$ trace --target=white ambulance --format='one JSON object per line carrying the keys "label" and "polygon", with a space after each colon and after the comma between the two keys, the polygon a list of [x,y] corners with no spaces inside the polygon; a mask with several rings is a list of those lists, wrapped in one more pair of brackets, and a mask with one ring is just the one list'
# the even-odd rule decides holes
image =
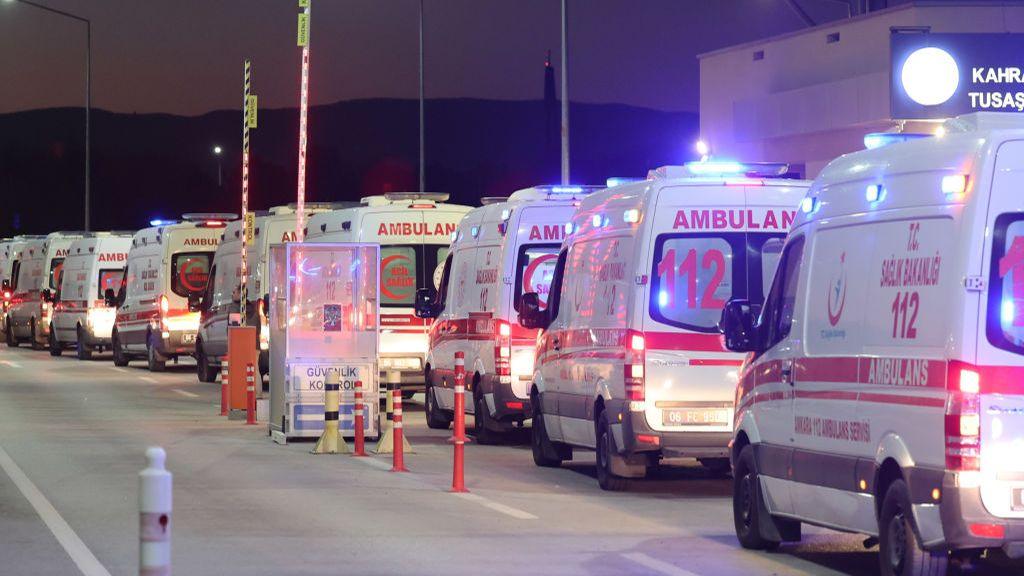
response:
{"label": "white ambulance", "polygon": [[112,340],[112,348],[115,366],[126,366],[132,357],[145,357],[150,371],[163,371],[168,359],[194,355],[200,313],[189,311],[189,297],[198,297],[206,288],[212,259],[227,221],[238,218],[233,214],[185,214],[180,222],[152,222],[153,226],[139,231],[133,237],[122,289],[119,294],[104,293],[118,305]]}
{"label": "white ambulance", "polygon": [[522,293],[537,292],[543,308],[566,229],[582,197],[600,188],[577,186],[545,186],[516,191],[508,198],[484,199],[484,205],[469,212],[460,223],[444,266],[439,288],[427,287],[417,292],[417,316],[435,319],[430,327],[429,346],[425,368],[427,425],[432,428],[446,429],[450,425],[454,408],[454,354],[464,352],[467,372],[467,412],[475,414],[475,432],[478,443],[493,441],[497,435],[531,417],[530,386],[533,379],[534,353],[537,331],[523,328],[517,318]]}
{"label": "white ambulance", "polygon": [[[240,322],[240,295],[238,289],[241,271],[242,220],[236,220],[227,224],[214,257],[209,282],[197,307],[201,315],[200,327],[196,343],[197,374],[200,381],[213,383],[216,379],[221,360],[227,353],[227,327]],[[259,326],[259,369],[261,374],[268,374],[269,327],[263,298],[267,293],[268,260],[271,246],[296,241],[296,214],[294,205],[273,207],[267,212],[255,212],[253,241],[246,244],[247,266],[247,304],[246,308],[247,326]],[[307,216],[337,208],[345,204],[356,205],[355,203],[306,203]]]}
{"label": "white ambulance", "polygon": [[641,477],[662,458],[695,458],[718,473],[728,470],[728,443],[732,429],[733,394],[742,356],[725,350],[717,326],[721,309],[729,298],[738,296],[760,301],[776,265],[782,242],[810,182],[770,177],[787,172],[786,165],[709,161],[653,170],[646,181],[623,185],[590,195],[581,202],[558,258],[546,308],[542,308],[539,294],[527,293],[520,304],[520,324],[545,329],[538,338],[531,400],[534,461],[541,466],[555,466],[570,458],[572,447],[596,449],[598,480],[604,490],[622,490],[628,477]]}
{"label": "white ambulance", "polygon": [[[809,191],[787,240],[775,279],[762,308],[743,301],[730,301],[721,318],[728,347],[751,353],[739,381],[732,453],[735,482],[734,515],[738,539],[746,548],[774,548],[782,541],[799,539],[801,522],[869,535],[866,544],[879,543],[882,575],[941,575],[952,557],[976,557],[982,549],[1001,549],[1014,558],[1024,557],[1024,194],[1024,117],[981,113],[947,121],[944,136],[897,143],[846,155],[828,164]],[[906,136],[871,137],[873,142]]]}
{"label": "white ambulance", "polygon": [[42,238],[44,236],[18,236],[0,241],[0,331],[4,331],[4,341],[7,342],[6,328],[7,324],[6,318],[14,292],[13,287],[17,274],[17,269],[15,265],[19,260],[22,249],[28,240]]}
{"label": "white ambulance", "polygon": [[107,289],[118,292],[122,281],[133,234],[126,232],[85,233],[85,237],[72,243],[63,265],[59,287],[53,298],[53,310],[49,332],[49,348],[51,356],[59,356],[65,347],[74,346],[79,360],[87,360],[91,358],[93,351],[109,350],[116,309],[107,305],[104,296]]}
{"label": "white ambulance", "polygon": [[389,371],[400,371],[403,393],[407,397],[423,389],[424,361],[428,347],[428,322],[414,315],[414,306],[417,289],[437,285],[440,278],[440,269],[448,254],[451,238],[461,220],[471,207],[446,203],[448,195],[435,193],[391,193],[363,198],[359,206],[315,214],[308,221],[305,239],[310,242],[375,242],[381,245],[380,353],[379,364],[382,380]]}
{"label": "white ambulance", "polygon": [[52,299],[60,284],[61,273],[68,250],[73,242],[84,236],[78,232],[54,232],[43,237],[30,240],[25,244],[13,265],[11,302],[6,320],[7,345],[14,347],[27,340],[33,349],[42,349],[47,345],[52,311]]}

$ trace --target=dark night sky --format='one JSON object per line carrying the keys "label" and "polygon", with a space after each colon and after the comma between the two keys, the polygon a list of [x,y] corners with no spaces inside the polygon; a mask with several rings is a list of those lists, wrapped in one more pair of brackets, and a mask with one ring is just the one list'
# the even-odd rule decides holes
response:
{"label": "dark night sky", "polygon": [[[162,112],[193,115],[216,109],[241,107],[242,59],[252,58],[260,108],[296,106],[300,51],[295,46],[297,2],[289,0],[35,0],[93,20],[93,107],[123,112]],[[698,101],[696,54],[800,28],[802,23],[782,0],[570,0],[571,99],[583,102],[614,102],[666,110],[697,111]],[[543,52],[559,52],[559,0],[427,0],[427,97],[470,97],[508,99],[541,98]],[[314,104],[365,97],[416,97],[417,0],[313,0],[311,96]],[[0,1],[0,112],[59,106],[83,105],[84,25],[25,5]],[[845,15],[845,9],[835,0],[800,0],[819,22]]]}

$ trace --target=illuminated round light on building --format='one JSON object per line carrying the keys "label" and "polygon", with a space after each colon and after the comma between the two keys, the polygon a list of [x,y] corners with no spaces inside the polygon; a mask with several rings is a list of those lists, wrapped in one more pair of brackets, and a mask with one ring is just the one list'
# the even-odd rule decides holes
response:
{"label": "illuminated round light on building", "polygon": [[926,47],[915,50],[907,57],[903,64],[900,75],[902,85],[909,98],[919,104],[927,106],[938,105],[946,102],[954,95],[959,83],[959,69],[957,63],[949,53],[937,47]]}

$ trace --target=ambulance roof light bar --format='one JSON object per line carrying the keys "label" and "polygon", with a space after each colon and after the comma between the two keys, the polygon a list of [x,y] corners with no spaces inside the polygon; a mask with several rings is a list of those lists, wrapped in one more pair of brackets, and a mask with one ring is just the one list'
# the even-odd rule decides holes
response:
{"label": "ambulance roof light bar", "polygon": [[549,195],[580,195],[589,194],[603,189],[605,186],[593,185],[538,185],[533,188]]}
{"label": "ambulance roof light bar", "polygon": [[398,201],[406,201],[425,200],[440,203],[445,202],[449,199],[450,195],[446,193],[412,192],[394,192],[390,193],[385,193],[384,197],[388,200],[393,202]]}
{"label": "ambulance roof light bar", "polygon": [[201,223],[209,221],[229,221],[239,219],[238,215],[234,213],[187,213],[182,215],[182,221]]}
{"label": "ambulance roof light bar", "polygon": [[786,163],[770,163],[766,162],[750,163],[722,160],[703,161],[689,162],[681,166],[663,166],[649,171],[647,180],[676,178],[699,177],[749,177],[774,178],[782,177],[788,173],[790,166]]}
{"label": "ambulance roof light bar", "polygon": [[152,219],[154,220],[150,220],[149,224],[151,227],[155,227],[166,226],[176,224],[180,222],[176,220]]}
{"label": "ambulance roof light bar", "polygon": [[894,144],[931,137],[934,136],[932,134],[918,133],[870,133],[865,135],[863,139],[865,148],[871,150]]}
{"label": "ambulance roof light bar", "polygon": [[503,196],[493,196],[491,197],[482,197],[480,201],[482,206],[486,206],[500,203],[508,201],[509,197]]}

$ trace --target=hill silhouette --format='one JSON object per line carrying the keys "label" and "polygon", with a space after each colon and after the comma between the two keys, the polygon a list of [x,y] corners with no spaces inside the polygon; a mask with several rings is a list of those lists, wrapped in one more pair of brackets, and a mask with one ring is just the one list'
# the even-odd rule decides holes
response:
{"label": "hill silhouette", "polygon": [[[193,117],[158,114],[132,114],[92,111],[92,200],[94,229],[137,229],[155,217],[174,217],[184,212],[238,211],[240,192],[240,112],[218,111]],[[505,195],[518,188],[557,181],[559,156],[557,133],[545,124],[544,102],[467,99],[427,100],[427,189],[451,194],[453,201],[477,205],[481,196]],[[416,100],[372,99],[339,102],[311,108],[307,198],[311,201],[354,200],[367,194],[417,189],[417,104]],[[0,236],[81,228],[83,200],[83,109],[59,108],[0,114]],[[696,114],[667,112],[612,104],[572,104],[572,176],[577,183],[603,183],[608,176],[644,176],[649,168],[690,159],[689,144],[695,140],[698,128]],[[251,133],[251,205],[255,210],[295,201],[298,116],[296,109],[260,110],[259,128]],[[211,151],[213,144],[223,145],[223,187],[217,186],[217,162]]]}

